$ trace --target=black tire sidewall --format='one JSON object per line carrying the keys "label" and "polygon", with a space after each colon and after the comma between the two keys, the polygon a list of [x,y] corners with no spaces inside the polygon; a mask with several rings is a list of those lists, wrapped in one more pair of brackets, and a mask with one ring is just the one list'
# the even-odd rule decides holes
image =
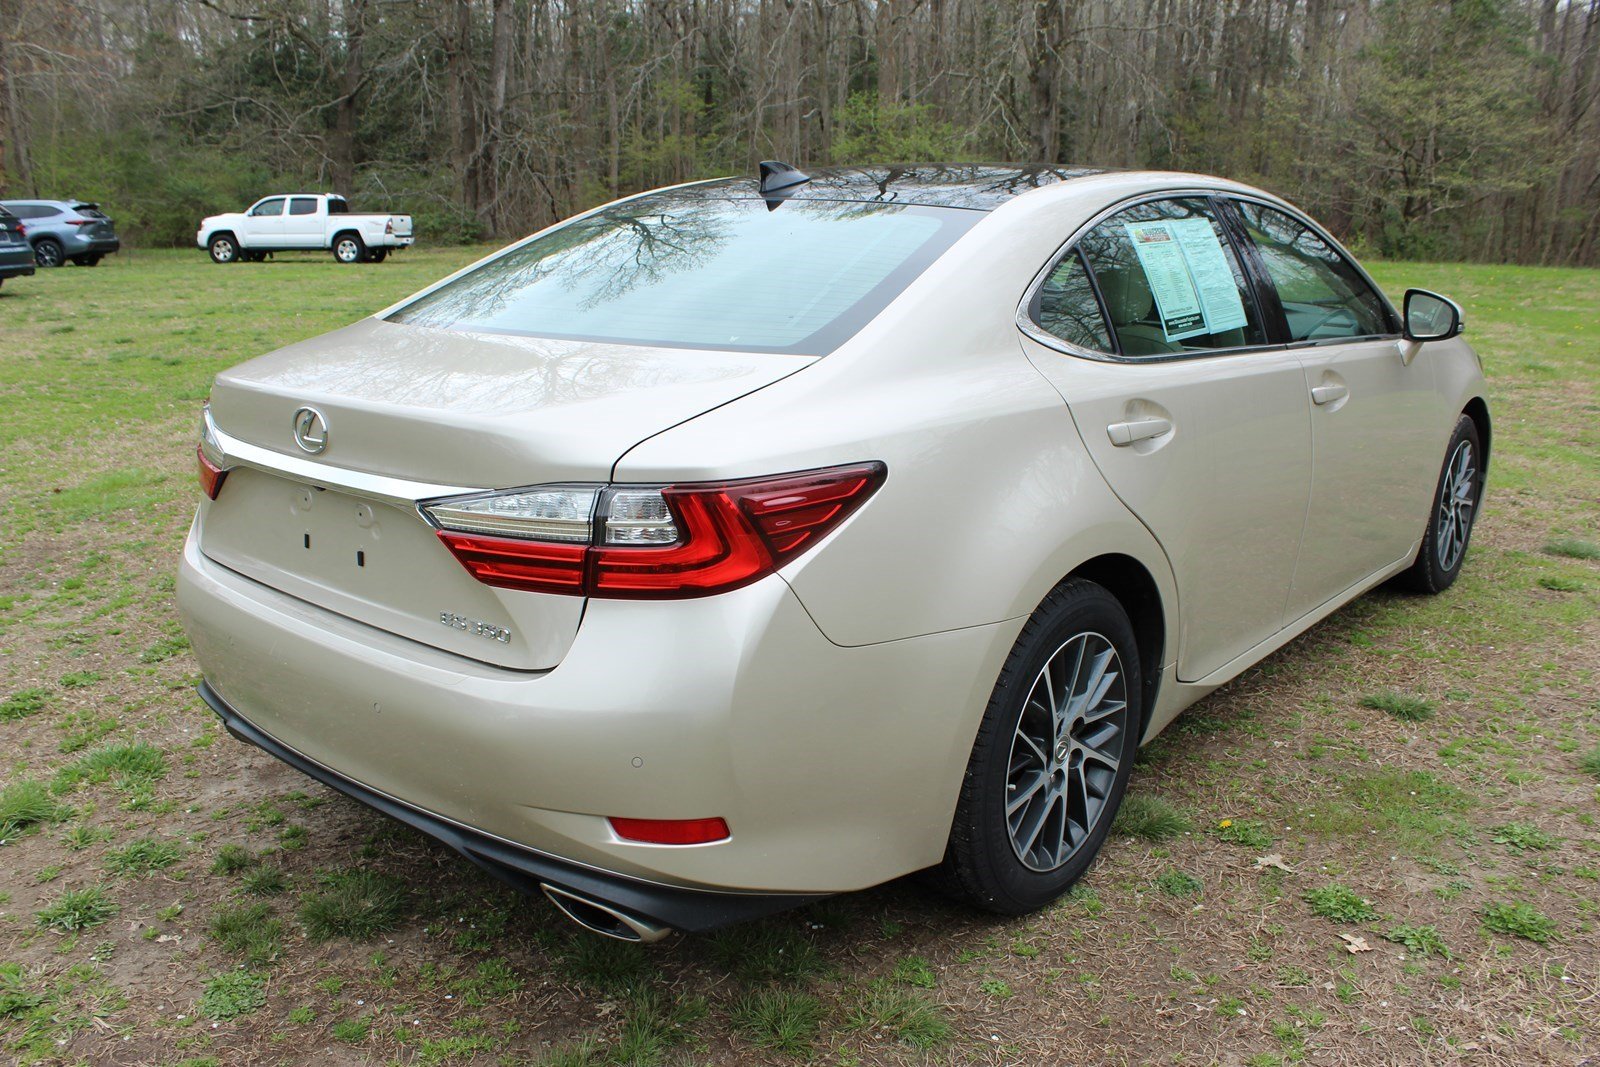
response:
{"label": "black tire sidewall", "polygon": [[[1429,593],[1441,592],[1453,584],[1459,575],[1470,550],[1472,534],[1475,530],[1483,493],[1484,466],[1481,440],[1476,424],[1469,416],[1461,415],[1458,420],[1446,448],[1435,490],[1430,500],[1429,520],[1417,559],[1408,575],[1416,588]],[[1440,565],[1438,555],[1439,511],[1451,460],[1463,441],[1470,442],[1476,474],[1472,521],[1464,547],[1453,568],[1446,570]]]}
{"label": "black tire sidewall", "polygon": [[[954,873],[968,898],[988,910],[1017,915],[1038,909],[1056,899],[1089,869],[1107,836],[1130,777],[1143,719],[1140,664],[1133,628],[1119,602],[1101,586],[1082,580],[1067,582],[1042,603],[1009,656],[984,717],[964,784],[947,862],[961,868]],[[1051,655],[1073,636],[1088,632],[1098,633],[1111,642],[1122,662],[1128,699],[1130,729],[1105,810],[1089,838],[1061,868],[1043,874],[1025,867],[1014,852],[1004,814],[1007,773],[1012,739],[1032,684]]]}
{"label": "black tire sidewall", "polygon": [[[43,238],[34,245],[35,258],[38,266],[52,268],[59,267],[65,264],[64,247],[57,241],[52,238]],[[41,251],[47,248],[54,248],[54,255],[53,262],[46,263]]]}

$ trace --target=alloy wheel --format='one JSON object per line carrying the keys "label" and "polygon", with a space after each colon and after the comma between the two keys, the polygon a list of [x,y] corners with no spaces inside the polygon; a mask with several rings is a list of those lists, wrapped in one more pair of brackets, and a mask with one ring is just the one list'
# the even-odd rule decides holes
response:
{"label": "alloy wheel", "polygon": [[53,268],[61,265],[63,257],[61,246],[53,241],[46,240],[40,242],[35,248],[35,259],[39,267]]}
{"label": "alloy wheel", "polygon": [[1448,573],[1458,565],[1465,551],[1475,513],[1477,475],[1471,442],[1464,440],[1458,446],[1448,462],[1440,497],[1436,528],[1436,552],[1440,567]]}
{"label": "alloy wheel", "polygon": [[221,263],[226,263],[232,261],[235,254],[233,243],[223,240],[212,242],[211,251],[214,261]]}
{"label": "alloy wheel", "polygon": [[360,256],[360,246],[353,240],[348,238],[339,241],[336,247],[336,256],[342,263],[354,263]]}
{"label": "alloy wheel", "polygon": [[1005,814],[1012,847],[1017,858],[1032,871],[1049,872],[1062,866],[1091,835],[1106,812],[1121,762],[1128,755],[1128,709],[1125,671],[1114,646],[1099,633],[1080,633],[1067,640],[1050,656],[1033,683],[1013,735],[1007,774]]}

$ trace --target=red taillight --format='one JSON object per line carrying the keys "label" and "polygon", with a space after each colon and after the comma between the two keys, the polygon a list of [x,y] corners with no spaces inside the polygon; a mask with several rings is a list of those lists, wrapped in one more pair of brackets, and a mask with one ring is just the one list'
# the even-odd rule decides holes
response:
{"label": "red taillight", "polygon": [[203,445],[196,445],[199,481],[202,490],[209,499],[215,500],[229,471],[214,464],[205,454]]}
{"label": "red taillight", "polygon": [[[873,494],[887,475],[882,463],[868,463],[781,476],[723,483],[675,485],[656,490],[625,487],[585,498],[586,487],[568,486],[520,491],[423,508],[438,527],[438,536],[474,576],[487,584],[534,591],[617,599],[672,599],[704,596],[735,589],[764,577],[813,546]],[[566,541],[540,535],[558,529]]]}
{"label": "red taillight", "polygon": [[78,226],[87,226],[93,224],[93,220],[85,219],[70,219],[65,221],[65,225]]}
{"label": "red taillight", "polygon": [[621,818],[613,817],[607,820],[618,837],[627,841],[668,845],[686,845],[710,843],[729,839],[731,835],[726,820],[719,818],[686,819],[678,820]]}

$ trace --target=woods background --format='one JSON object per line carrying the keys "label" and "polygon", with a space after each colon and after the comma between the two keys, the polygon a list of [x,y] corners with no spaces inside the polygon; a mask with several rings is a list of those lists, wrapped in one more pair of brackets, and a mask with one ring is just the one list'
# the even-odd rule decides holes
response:
{"label": "woods background", "polygon": [[359,210],[410,210],[425,241],[517,236],[602,200],[655,185],[752,169],[765,156],[806,164],[956,159],[1000,159],[1202,170],[1255,182],[1295,199],[1362,250],[1386,256],[1600,264],[1600,0],[433,0],[0,0],[0,189],[8,196],[78,197],[101,201],[136,245],[188,244],[199,218],[283,190],[345,191]]}

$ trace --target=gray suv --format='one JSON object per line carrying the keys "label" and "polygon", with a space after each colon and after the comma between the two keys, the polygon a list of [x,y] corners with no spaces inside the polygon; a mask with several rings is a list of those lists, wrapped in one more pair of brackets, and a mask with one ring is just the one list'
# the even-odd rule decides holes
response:
{"label": "gray suv", "polygon": [[0,205],[18,217],[25,227],[39,267],[58,267],[68,261],[81,266],[95,266],[106,255],[117,252],[120,246],[112,220],[99,210],[98,205],[75,200],[7,200]]}

